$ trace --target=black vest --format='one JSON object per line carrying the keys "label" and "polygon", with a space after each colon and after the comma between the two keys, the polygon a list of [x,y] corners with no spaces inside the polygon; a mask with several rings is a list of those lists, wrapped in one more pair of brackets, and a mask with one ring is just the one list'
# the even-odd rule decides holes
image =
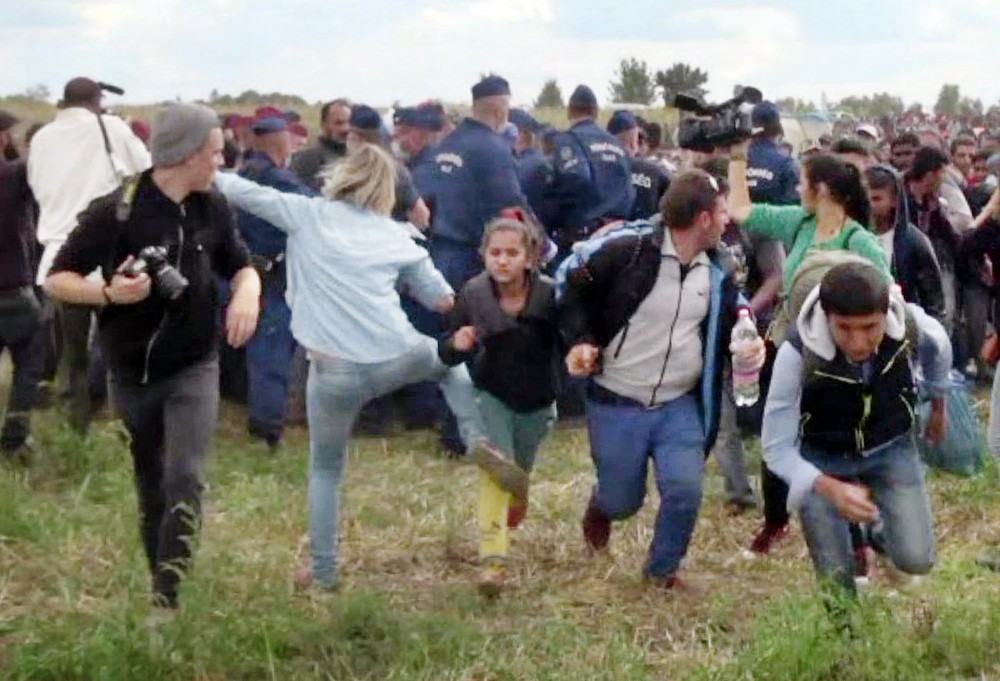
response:
{"label": "black vest", "polygon": [[885,337],[872,361],[873,365],[869,382],[864,382],[861,366],[850,363],[839,350],[834,359],[827,363],[804,346],[796,331],[787,340],[801,353],[804,362],[800,430],[802,443],[830,453],[856,454],[883,445],[908,432],[913,424],[916,392],[909,360],[911,345],[907,339],[898,341]]}

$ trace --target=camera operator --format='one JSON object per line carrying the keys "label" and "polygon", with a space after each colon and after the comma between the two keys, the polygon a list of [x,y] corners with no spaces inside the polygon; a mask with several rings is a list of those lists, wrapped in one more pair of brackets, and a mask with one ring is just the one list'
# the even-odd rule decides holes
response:
{"label": "camera operator", "polygon": [[778,108],[768,100],[754,105],[751,116],[753,138],[748,153],[747,181],[752,201],[756,203],[763,203],[775,205],[798,205],[800,198],[797,189],[799,178],[799,168],[797,162],[780,149],[779,142],[784,133]]}
{"label": "camera operator", "polygon": [[[228,344],[241,347],[252,335],[257,324],[261,283],[223,197],[211,190],[214,175],[222,160],[223,138],[215,112],[200,105],[174,104],[158,115],[151,144],[153,167],[92,204],[78,218],[79,223],[57,255],[45,285],[52,296],[65,303],[99,307],[99,337],[111,375],[112,397],[130,435],[140,509],[142,538],[152,574],[155,604],[175,609],[180,576],[190,563],[192,540],[199,525],[202,471],[216,424],[218,405],[218,375],[217,344],[221,329],[215,275],[232,279],[232,300],[224,318]],[[103,281],[90,281],[84,276],[100,267]]]}

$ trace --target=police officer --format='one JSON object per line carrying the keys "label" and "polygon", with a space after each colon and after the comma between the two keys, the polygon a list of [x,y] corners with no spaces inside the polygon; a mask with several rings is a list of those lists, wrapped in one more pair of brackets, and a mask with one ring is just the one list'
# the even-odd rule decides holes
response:
{"label": "police officer", "polygon": [[593,91],[585,85],[579,85],[570,96],[567,112],[571,128],[557,136],[555,143],[554,178],[550,192],[554,205],[555,214],[546,227],[565,255],[573,243],[586,238],[602,225],[615,220],[627,219],[631,214],[635,193],[632,186],[631,166],[627,153],[618,140],[597,125],[598,104]]}
{"label": "police officer", "polygon": [[[430,250],[434,264],[456,291],[467,281],[484,270],[478,250],[485,224],[498,215],[504,207],[527,206],[520,187],[515,160],[509,147],[499,133],[507,123],[510,98],[509,83],[501,77],[492,74],[472,87],[472,112],[438,146],[426,175],[417,171],[418,188],[432,210]],[[443,427],[442,444],[450,452],[458,454],[464,451],[450,414]]]}
{"label": "police officer", "polygon": [[[391,217],[398,222],[409,222],[424,231],[429,225],[429,211],[414,185],[411,174],[403,163],[396,161],[396,200]],[[389,135],[379,113],[371,107],[359,103],[352,108],[347,139],[348,150],[352,151],[362,144],[368,143],[377,145],[388,151],[389,143]]]}
{"label": "police officer", "polygon": [[[289,379],[296,345],[290,330],[291,312],[285,300],[286,282],[285,255],[287,235],[267,221],[241,210],[237,212],[238,229],[249,247],[254,265],[262,279],[262,311],[258,329],[247,345],[248,401],[248,430],[251,436],[263,440],[273,451],[280,443],[283,433]],[[312,191],[286,166],[292,146],[288,123],[284,117],[272,116],[256,120],[252,126],[254,137],[254,152],[244,164],[239,174],[243,177],[284,192],[313,195]]]}
{"label": "police officer", "polygon": [[488,76],[472,87],[472,115],[461,122],[436,150],[430,176],[430,187],[426,190],[432,210],[431,235],[431,253],[435,264],[456,291],[467,281],[483,270],[478,251],[484,226],[504,208],[514,206],[525,206],[526,202],[521,191],[515,161],[507,145],[498,133],[507,123],[510,95],[508,82],[499,76]]}
{"label": "police officer", "polygon": [[408,169],[412,172],[433,162],[433,154],[436,146],[434,142],[444,125],[444,117],[433,105],[425,104],[417,107],[408,107],[397,110],[394,116],[394,153],[402,158]]}
{"label": "police officer", "polygon": [[630,156],[632,185],[635,191],[635,199],[629,219],[636,220],[649,218],[658,213],[660,201],[669,186],[670,180],[665,168],[658,162],[643,158],[639,155],[641,126],[637,117],[629,111],[620,110],[613,113],[608,123],[607,129],[609,133],[616,136]]}
{"label": "police officer", "polygon": [[514,151],[517,162],[519,180],[529,206],[543,224],[549,220],[552,210],[546,201],[546,194],[553,179],[553,171],[551,162],[541,150],[541,141],[542,125],[523,109],[513,109],[510,113],[510,121],[517,127],[517,137],[514,144]]}
{"label": "police officer", "polygon": [[799,175],[799,167],[795,160],[781,151],[778,142],[783,133],[779,109],[770,101],[763,101],[754,106],[751,116],[753,139],[748,152],[747,181],[752,202],[782,205],[791,205],[798,204],[800,200],[797,190]]}

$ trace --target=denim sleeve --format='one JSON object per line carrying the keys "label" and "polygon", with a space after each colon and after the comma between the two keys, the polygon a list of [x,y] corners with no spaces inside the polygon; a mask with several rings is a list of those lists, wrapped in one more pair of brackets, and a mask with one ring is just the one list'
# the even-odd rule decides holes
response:
{"label": "denim sleeve", "polygon": [[941,323],[929,315],[918,305],[909,302],[906,310],[913,318],[919,330],[919,337],[917,351],[917,358],[922,369],[925,380],[925,386],[932,397],[942,397],[946,395],[949,384],[949,374],[952,363],[952,348],[947,333]]}
{"label": "denim sleeve", "polygon": [[293,232],[302,227],[303,223],[311,219],[313,202],[325,200],[296,194],[285,193],[270,187],[266,187],[240,177],[234,174],[217,172],[215,176],[215,185],[229,202],[237,207],[265,220],[284,232]]}
{"label": "denim sleeve", "polygon": [[765,461],[769,469],[789,484],[788,511],[797,510],[812,488],[816,480],[822,473],[819,469],[801,456],[799,444],[799,432],[801,412],[800,404],[802,387],[803,357],[786,341],[779,350],[775,362],[763,421],[762,440]]}
{"label": "denim sleeve", "polygon": [[426,309],[433,310],[442,297],[453,293],[453,290],[444,277],[435,267],[428,253],[414,244],[413,248],[421,250],[424,256],[402,268],[400,272],[400,282],[407,286],[409,294]]}

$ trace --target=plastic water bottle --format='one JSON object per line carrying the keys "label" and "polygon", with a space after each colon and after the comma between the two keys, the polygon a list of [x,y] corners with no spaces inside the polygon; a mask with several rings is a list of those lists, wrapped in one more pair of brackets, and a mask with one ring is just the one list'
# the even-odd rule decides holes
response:
{"label": "plastic water bottle", "polygon": [[740,407],[751,406],[757,403],[760,394],[759,385],[759,369],[748,366],[740,359],[740,355],[745,353],[755,342],[759,337],[755,323],[751,317],[749,309],[741,308],[738,313],[738,319],[732,330],[732,344],[734,351],[732,362],[732,371],[734,398],[736,406]]}

